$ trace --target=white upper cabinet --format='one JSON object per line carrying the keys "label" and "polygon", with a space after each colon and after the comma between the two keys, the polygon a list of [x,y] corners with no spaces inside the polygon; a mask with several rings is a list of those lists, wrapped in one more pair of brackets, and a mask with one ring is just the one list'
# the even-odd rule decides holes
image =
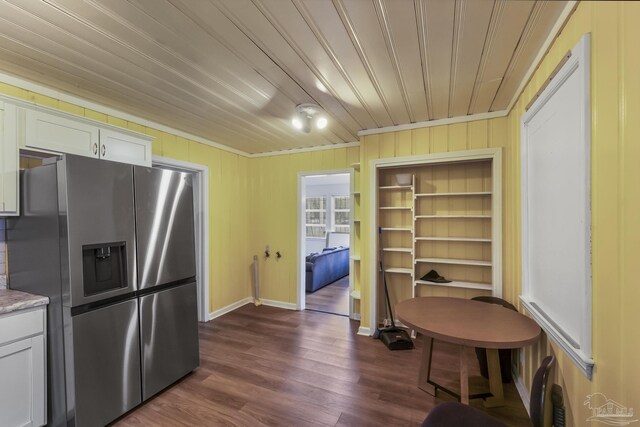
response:
{"label": "white upper cabinet", "polygon": [[151,166],[151,160],[152,154],[150,137],[123,129],[60,112],[49,112],[20,107],[21,112],[24,116],[24,137],[21,142],[24,147],[58,153],[73,154],[138,165]]}
{"label": "white upper cabinet", "polygon": [[94,157],[98,158],[99,128],[95,125],[36,110],[24,109],[25,119],[25,134],[24,142],[26,147],[46,150],[48,151]]}
{"label": "white upper cabinet", "polygon": [[56,154],[72,154],[137,165],[152,166],[152,137],[125,129],[55,110],[6,97],[0,95],[0,216],[19,215],[19,148],[35,151],[43,151]]}
{"label": "white upper cabinet", "polygon": [[151,166],[151,161],[152,153],[150,141],[128,134],[107,129],[100,129],[99,139],[100,141],[100,150],[99,154],[102,159],[139,165],[146,166]]}
{"label": "white upper cabinet", "polygon": [[19,211],[19,202],[18,191],[19,181],[18,177],[19,171],[18,145],[17,130],[17,110],[16,106],[0,101],[0,216],[6,216],[17,215]]}

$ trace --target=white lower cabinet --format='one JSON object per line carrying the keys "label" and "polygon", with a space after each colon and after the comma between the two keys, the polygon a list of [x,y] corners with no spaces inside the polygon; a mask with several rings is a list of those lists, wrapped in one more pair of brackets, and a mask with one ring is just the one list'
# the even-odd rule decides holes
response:
{"label": "white lower cabinet", "polygon": [[0,427],[29,426],[41,426],[46,424],[46,371],[45,328],[45,306],[39,308],[14,312],[0,316]]}

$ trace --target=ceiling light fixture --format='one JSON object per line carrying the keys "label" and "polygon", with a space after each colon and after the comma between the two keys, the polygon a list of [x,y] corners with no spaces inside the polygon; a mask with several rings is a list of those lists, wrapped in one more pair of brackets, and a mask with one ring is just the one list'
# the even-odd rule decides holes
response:
{"label": "ceiling light fixture", "polygon": [[292,123],[293,127],[305,133],[310,133],[312,124],[319,130],[323,129],[328,125],[328,120],[324,111],[321,107],[315,104],[306,103],[297,105],[294,117],[292,119]]}

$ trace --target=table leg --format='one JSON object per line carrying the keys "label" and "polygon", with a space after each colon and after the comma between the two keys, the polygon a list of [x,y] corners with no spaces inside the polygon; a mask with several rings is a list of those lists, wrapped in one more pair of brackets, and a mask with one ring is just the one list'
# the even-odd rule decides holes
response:
{"label": "table leg", "polygon": [[460,364],[460,402],[467,405],[469,404],[469,392],[468,369],[468,365],[466,355],[466,347],[461,345],[459,346]]}
{"label": "table leg", "polygon": [[424,342],[421,364],[418,379],[418,387],[424,391],[434,396],[436,395],[436,389],[433,385],[428,383],[430,378],[431,366],[431,362],[433,346],[433,338],[423,335],[423,344]]}
{"label": "table leg", "polygon": [[489,380],[490,391],[493,396],[485,399],[484,404],[485,407],[495,407],[504,405],[504,398],[500,364],[498,349],[486,349],[487,357]]}

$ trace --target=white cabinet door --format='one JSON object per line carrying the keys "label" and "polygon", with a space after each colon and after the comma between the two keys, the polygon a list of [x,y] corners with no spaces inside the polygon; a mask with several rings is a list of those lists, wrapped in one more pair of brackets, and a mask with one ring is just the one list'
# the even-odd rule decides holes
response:
{"label": "white cabinet door", "polygon": [[29,338],[6,345],[0,346],[0,404],[0,425],[5,426],[40,426],[46,424],[46,406],[45,359],[44,338],[42,334],[34,337]]}
{"label": "white cabinet door", "polygon": [[25,146],[60,153],[66,153],[99,158],[98,150],[99,138],[99,128],[94,125],[39,111],[26,109],[25,114]]}
{"label": "white cabinet door", "polygon": [[19,199],[18,195],[19,175],[18,141],[17,136],[17,107],[13,105],[0,102],[0,215],[5,216],[18,215],[19,209]]}
{"label": "white cabinet door", "polygon": [[100,158],[107,160],[139,165],[151,167],[152,152],[151,147],[151,142],[134,136],[105,129],[100,129]]}

